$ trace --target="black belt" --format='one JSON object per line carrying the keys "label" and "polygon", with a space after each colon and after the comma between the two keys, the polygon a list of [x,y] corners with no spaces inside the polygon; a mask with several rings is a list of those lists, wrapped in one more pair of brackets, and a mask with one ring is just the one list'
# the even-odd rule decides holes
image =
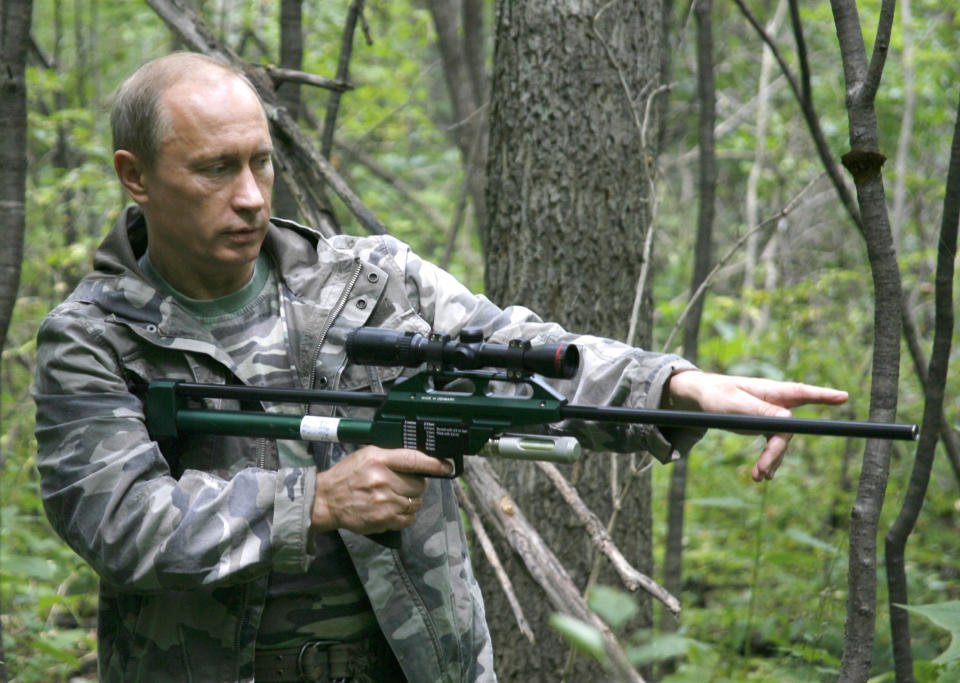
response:
{"label": "black belt", "polygon": [[388,647],[380,635],[348,643],[337,641],[310,641],[298,647],[274,650],[257,650],[255,655],[254,672],[256,683],[283,683],[319,681],[323,682],[350,681],[359,676],[373,672],[379,665],[382,654],[381,645]]}

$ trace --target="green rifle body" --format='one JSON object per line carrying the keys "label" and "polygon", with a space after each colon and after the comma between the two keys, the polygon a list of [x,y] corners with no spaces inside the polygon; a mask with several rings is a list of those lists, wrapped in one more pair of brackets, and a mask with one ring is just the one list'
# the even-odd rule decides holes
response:
{"label": "green rifle body", "polygon": [[[917,435],[916,425],[834,420],[765,417],[683,411],[571,405],[537,376],[518,378],[493,372],[425,372],[397,381],[388,394],[196,384],[157,379],[149,384],[145,409],[148,428],[153,439],[175,439],[181,435],[199,433],[378,445],[384,448],[411,448],[454,461],[456,477],[462,472],[462,456],[475,454],[570,463],[580,455],[572,437],[550,437],[524,434],[510,435],[510,430],[546,425],[571,419],[649,424],[660,427],[703,429],[714,428],[751,433],[780,433],[867,438],[914,440]],[[190,398],[329,404],[377,408],[373,419],[334,418],[247,411],[194,409],[186,406]],[[526,386],[526,393],[520,396],[495,394],[489,389],[492,382],[509,382]],[[453,382],[463,386],[465,379],[470,386],[470,391],[448,391],[431,388],[430,384]]]}
{"label": "green rifle body", "polygon": [[[572,405],[538,375],[570,378],[579,366],[579,352],[574,345],[554,344],[535,347],[519,340],[506,345],[485,344],[475,331],[462,331],[459,343],[439,335],[427,337],[378,328],[360,328],[347,337],[347,356],[354,362],[377,365],[426,366],[419,374],[397,380],[387,394],[186,383],[172,380],[150,381],[145,402],[146,425],[152,438],[170,445],[186,434],[213,434],[375,445],[384,448],[410,448],[454,462],[453,478],[462,474],[464,454],[570,463],[579,458],[582,449],[574,437],[510,433],[573,419],[654,425],[658,427],[702,429],[713,428],[750,433],[777,433],[906,440],[917,439],[917,425],[831,420],[765,417],[666,410]],[[244,402],[291,402],[303,405],[303,416],[252,410],[237,411],[198,409],[190,404],[201,399],[226,399]],[[376,409],[372,419],[321,417],[307,414],[310,403]],[[376,539],[389,547],[398,547],[399,533],[387,532]],[[508,395],[493,389],[505,381],[519,389]],[[506,369],[504,373],[477,369],[493,363]]]}

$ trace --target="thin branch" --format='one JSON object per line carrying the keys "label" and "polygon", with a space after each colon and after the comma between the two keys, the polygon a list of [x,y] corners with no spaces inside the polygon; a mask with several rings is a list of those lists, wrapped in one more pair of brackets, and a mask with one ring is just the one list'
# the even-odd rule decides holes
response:
{"label": "thin branch", "polygon": [[402,178],[390,172],[377,162],[374,158],[358,147],[346,145],[342,140],[335,140],[335,146],[343,152],[345,157],[352,158],[367,169],[376,177],[385,183],[402,196],[405,204],[410,204],[423,214],[438,231],[444,230],[445,219],[436,209],[416,197],[417,188],[412,186]]}
{"label": "thin branch", "polygon": [[[927,393],[927,379],[928,375],[923,351],[914,319],[910,312],[907,296],[905,294],[902,306],[902,322],[904,337],[916,374],[925,394]],[[960,483],[960,439],[944,414],[940,421],[940,438],[946,452],[949,462],[959,485]]]}
{"label": "thin branch", "polygon": [[532,645],[535,641],[534,633],[524,614],[511,581],[501,562],[494,546],[473,504],[464,491],[463,486],[454,486],[457,497],[468,518],[471,528],[477,537],[486,558],[490,564],[499,582],[514,615],[518,628]]}
{"label": "thin branch", "polygon": [[574,488],[551,462],[536,461],[536,465],[548,478],[584,525],[592,542],[597,549],[606,556],[627,588],[632,591],[642,588],[654,597],[661,601],[668,610],[676,616],[681,609],[678,599],[649,577],[633,567],[623,556],[597,516],[588,508]]}
{"label": "thin branch", "polygon": [[457,236],[465,214],[467,202],[469,195],[477,158],[483,153],[480,148],[481,142],[485,137],[482,126],[478,126],[475,130],[474,137],[467,157],[464,164],[464,176],[459,194],[455,212],[447,233],[445,247],[441,263],[441,267],[445,269],[449,266]]}
{"label": "thin branch", "polygon": [[895,12],[895,0],[882,0],[880,14],[878,21],[878,26],[868,71],[864,84],[863,95],[873,102],[880,84],[885,63],[888,52]]}
{"label": "thin branch", "polygon": [[345,80],[333,79],[297,70],[284,68],[273,66],[267,66],[266,70],[276,85],[283,82],[296,82],[317,87],[337,92],[343,92],[355,89],[355,85],[350,82]]}
{"label": "thin branch", "polygon": [[370,211],[336,171],[326,158],[319,153],[307,137],[282,107],[265,102],[263,103],[269,117],[277,129],[281,132],[295,145],[311,164],[311,169],[334,191],[368,231],[374,234],[384,234],[388,232],[385,225]]}
{"label": "thin branch", "polygon": [[292,196],[303,219],[310,225],[321,232],[326,237],[332,237],[339,232],[328,216],[317,207],[324,205],[317,197],[308,194],[310,187],[305,191],[298,181],[298,175],[290,166],[291,160],[287,154],[275,154],[275,167],[279,172]]}
{"label": "thin branch", "polygon": [[663,346],[664,351],[670,348],[676,335],[682,326],[693,304],[705,291],[715,276],[727,262],[753,234],[761,230],[767,226],[785,217],[794,209],[805,194],[823,175],[816,177],[778,212],[765,220],[740,237],[723,258],[719,260],[691,297]]}
{"label": "thin branch", "polygon": [[481,458],[467,458],[464,464],[464,479],[482,514],[502,525],[504,537],[523,562],[531,577],[543,590],[551,605],[557,610],[590,624],[600,632],[611,665],[618,680],[642,683],[643,679],[629,663],[621,645],[609,626],[591,611],[562,564],[529,522],[516,502],[504,488],[490,464]]}
{"label": "thin branch", "polygon": [[[363,14],[364,0],[353,0],[349,8],[343,33],[337,73],[337,80],[347,82],[349,74],[349,65],[352,54],[353,40],[356,25],[358,20]],[[329,159],[333,145],[333,139],[340,102],[341,91],[335,91],[331,94],[326,111],[322,137],[321,152],[324,158]]]}
{"label": "thin branch", "polygon": [[812,92],[810,70],[805,39],[797,0],[790,0],[789,5],[793,32],[796,45],[798,61],[800,66],[801,76],[801,96],[803,101],[812,101]]}
{"label": "thin branch", "polygon": [[734,0],[745,17],[761,38],[769,47],[797,100],[818,154],[844,207],[859,230],[863,235],[864,229],[858,206],[844,182],[843,177],[828,145],[812,100],[805,98],[803,91],[776,44],[743,0]]}
{"label": "thin branch", "polygon": [[[645,454],[639,465],[635,462],[635,454],[631,454],[631,463],[627,471],[628,475],[620,491],[616,493],[613,505],[613,511],[605,529],[608,535],[612,534],[618,523],[624,502],[631,493],[633,483],[653,466],[653,459],[649,454]],[[600,558],[596,557],[591,568],[591,572],[584,590],[585,595],[595,584],[599,576],[600,564]]]}

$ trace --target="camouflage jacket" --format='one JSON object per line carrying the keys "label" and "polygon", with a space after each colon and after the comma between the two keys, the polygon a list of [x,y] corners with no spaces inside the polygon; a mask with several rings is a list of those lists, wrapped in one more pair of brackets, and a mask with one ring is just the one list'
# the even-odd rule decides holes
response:
{"label": "camouflage jacket", "polygon": [[[44,321],[38,334],[38,369],[36,382],[38,461],[47,516],[57,531],[101,576],[98,640],[101,681],[252,681],[255,642],[270,571],[303,572],[309,563],[308,531],[316,468],[278,468],[275,442],[245,438],[196,436],[181,441],[175,461],[147,436],[140,391],[151,378],[164,377],[196,382],[237,383],[232,361],[203,326],[170,297],[155,290],[136,265],[146,246],[146,229],[138,208],[124,211],[96,254],[93,271]],[[535,344],[567,339],[582,344],[582,368],[575,379],[557,383],[577,403],[654,406],[670,373],[690,365],[677,357],[648,353],[605,340],[569,334],[520,307],[500,309],[484,297],[471,294],[450,275],[415,256],[405,245],[389,237],[339,237],[327,240],[308,228],[274,219],[264,245],[278,265],[292,356],[303,387],[381,391],[401,370],[349,365],[343,352],[346,333],[361,325],[374,325],[426,333],[435,330],[456,334],[463,326],[481,327],[492,342],[529,337]],[[491,645],[479,588],[473,576],[452,483],[431,480],[415,523],[403,531],[401,549],[392,551],[344,529],[341,534],[386,637],[410,681],[494,680]],[[588,429],[578,434],[586,446],[617,450],[643,447],[664,461],[689,448],[698,435],[680,432],[667,439],[655,428],[620,426]],[[237,408],[231,401],[209,399],[208,407]],[[328,462],[343,456],[339,448],[328,455]]]}

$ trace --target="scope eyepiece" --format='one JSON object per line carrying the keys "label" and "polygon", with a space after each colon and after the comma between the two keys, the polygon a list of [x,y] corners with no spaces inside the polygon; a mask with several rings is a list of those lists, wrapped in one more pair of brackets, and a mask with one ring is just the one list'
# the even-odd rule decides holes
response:
{"label": "scope eyepiece", "polygon": [[448,369],[470,370],[488,367],[527,374],[535,373],[550,378],[572,378],[577,371],[580,360],[578,348],[572,344],[557,343],[532,346],[529,342],[516,340],[507,345],[485,343],[475,329],[465,330],[459,341],[452,341],[448,335],[437,335],[429,338],[413,332],[403,332],[385,328],[363,327],[349,332],[346,342],[346,354],[352,362],[365,365],[416,367],[423,364],[443,370]]}

